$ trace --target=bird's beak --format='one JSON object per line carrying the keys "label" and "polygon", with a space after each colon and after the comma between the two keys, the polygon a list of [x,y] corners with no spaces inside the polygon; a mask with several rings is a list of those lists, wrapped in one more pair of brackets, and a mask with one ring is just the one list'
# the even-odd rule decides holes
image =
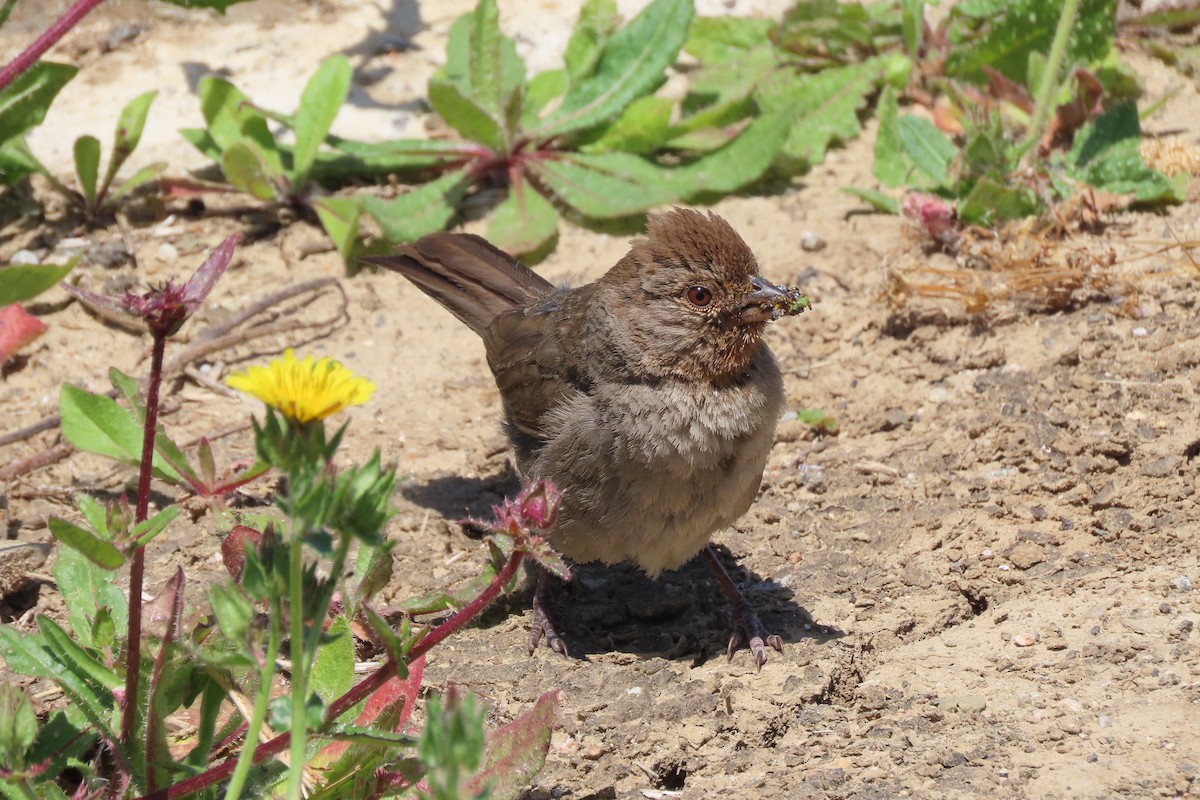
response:
{"label": "bird's beak", "polygon": [[752,290],[746,297],[746,301],[736,318],[739,323],[745,325],[770,321],[781,316],[780,309],[792,302],[792,291],[785,287],[775,285],[756,275],[751,281]]}

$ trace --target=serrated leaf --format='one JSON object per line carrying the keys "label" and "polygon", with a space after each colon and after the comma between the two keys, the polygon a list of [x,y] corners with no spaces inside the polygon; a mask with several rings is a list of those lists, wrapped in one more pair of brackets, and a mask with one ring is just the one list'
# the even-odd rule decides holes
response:
{"label": "serrated leaf", "polygon": [[0,94],[0,143],[13,138],[41,124],[47,111],[60,90],[78,71],[76,67],[44,61],[40,61],[18,76]]}
{"label": "serrated leaf", "polygon": [[665,70],[675,61],[686,37],[693,12],[691,0],[654,0],[631,21],[613,33],[602,53],[593,75],[571,87],[559,108],[544,119],[529,135],[539,138],[548,138],[591,128],[615,118],[634,100],[655,90],[662,83]]}
{"label": "serrated leaf", "polygon": [[99,538],[95,533],[62,519],[55,517],[49,517],[47,523],[53,536],[62,543],[78,551],[98,566],[108,570],[114,570],[122,566],[125,561],[124,554],[109,541]]}
{"label": "serrated leaf", "polygon": [[515,43],[500,32],[495,0],[480,0],[473,11],[458,18],[452,25],[448,36],[446,66],[432,77],[427,88],[430,103],[443,119],[467,138],[477,141],[494,150],[505,150],[509,135],[508,122],[510,108],[525,82],[525,66],[516,51]]}
{"label": "serrated leaf", "polygon": [[17,265],[0,267],[0,307],[29,300],[54,286],[66,277],[77,263],[78,258],[72,258],[67,265]]}
{"label": "serrated leaf", "polygon": [[304,184],[318,152],[349,92],[352,70],[348,60],[344,55],[338,54],[324,60],[306,84],[301,96],[295,119],[294,130],[295,134],[291,178],[293,187],[298,188]]}
{"label": "serrated leaf", "polygon": [[494,210],[487,229],[487,238],[494,244],[512,254],[517,256],[539,250],[556,235],[558,215],[552,204],[521,175],[517,182],[512,185],[507,196]]}
{"label": "serrated leaf", "polygon": [[1067,157],[1068,174],[1074,178],[1102,190],[1116,194],[1132,194],[1138,203],[1173,202],[1177,200],[1173,186],[1166,176],[1146,165],[1140,154],[1141,129],[1136,106],[1130,101],[1114,107],[1085,125],[1077,134],[1071,151]]}
{"label": "serrated leaf", "polygon": [[344,615],[339,615],[330,624],[324,635],[324,640],[318,650],[311,674],[310,688],[328,704],[351,688],[354,681],[354,642],[349,623]]}
{"label": "serrated leaf", "polygon": [[637,99],[629,105],[618,119],[602,131],[598,137],[579,148],[583,152],[623,151],[638,154],[648,154],[659,148],[666,140],[671,129],[670,122],[673,106],[671,99],[649,95]]}
{"label": "serrated leaf", "polygon": [[363,211],[375,218],[389,242],[396,243],[413,241],[423,235],[443,229],[448,225],[471,180],[470,174],[464,169],[443,176],[436,180],[412,190],[391,200],[370,196],[364,197],[362,201]]}
{"label": "serrated leaf", "polygon": [[262,201],[274,201],[278,196],[267,167],[252,148],[245,141],[239,141],[225,149],[221,158],[221,169],[229,183],[239,190],[245,192]]}
{"label": "serrated leaf", "polygon": [[707,193],[731,193],[759,179],[770,167],[785,141],[792,124],[792,116],[785,112],[768,112],[756,118],[731,142],[685,166],[673,170],[673,179],[685,198]]}
{"label": "serrated leaf", "polygon": [[766,111],[785,111],[793,115],[794,123],[778,159],[778,166],[785,174],[797,174],[822,161],[831,143],[850,141],[862,131],[859,112],[867,103],[868,96],[880,80],[882,63],[874,58],[865,62],[806,75],[782,70],[773,74],[763,82],[756,94],[760,107]]}
{"label": "serrated leaf", "polygon": [[76,139],[74,145],[74,159],[76,172],[87,208],[91,210],[95,206],[101,149],[100,142],[95,136],[83,135]]}
{"label": "serrated leaf", "polygon": [[[753,111],[752,95],[770,72],[778,66],[777,54],[771,46],[764,46],[748,51],[733,61],[700,70],[692,75],[687,96],[682,103],[683,118],[671,126],[669,136],[674,140],[704,129],[730,125],[749,115]],[[672,146],[680,146],[679,142],[672,141]]]}
{"label": "serrated leaf", "polygon": [[904,152],[914,165],[931,180],[936,188],[948,188],[950,183],[949,169],[951,161],[957,154],[957,150],[949,139],[929,119],[909,115],[899,117],[897,129],[900,144]]}
{"label": "serrated leaf", "polygon": [[313,202],[312,206],[327,234],[333,242],[343,259],[351,258],[359,241],[358,235],[361,206],[359,199],[351,197],[324,197]]}
{"label": "serrated leaf", "polygon": [[693,20],[684,49],[705,65],[723,64],[735,61],[754,49],[771,45],[769,34],[775,26],[774,20],[763,18],[720,16],[716,17],[697,17]]}
{"label": "serrated leaf", "polygon": [[619,14],[615,0],[587,0],[582,5],[563,55],[566,82],[564,86],[577,83],[591,75],[608,40],[619,23]]}
{"label": "serrated leaf", "polygon": [[527,166],[557,198],[585,216],[598,219],[623,217],[642,212],[659,205],[678,200],[681,194],[670,173],[645,159],[629,153],[564,153],[562,157],[554,159],[538,159]]}

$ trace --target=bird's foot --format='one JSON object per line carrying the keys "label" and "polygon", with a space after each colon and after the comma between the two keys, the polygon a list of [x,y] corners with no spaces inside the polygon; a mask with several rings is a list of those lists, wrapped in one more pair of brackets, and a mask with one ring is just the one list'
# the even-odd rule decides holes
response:
{"label": "bird's foot", "polygon": [[780,653],[784,652],[781,636],[767,633],[754,610],[728,574],[710,545],[702,551],[708,564],[714,573],[722,590],[733,604],[733,631],[727,647],[727,655],[730,660],[735,651],[743,645],[748,645],[757,668],[761,669],[768,659],[767,646],[771,647]]}
{"label": "bird's foot", "polygon": [[551,607],[552,601],[549,595],[549,585],[552,578],[545,570],[539,568],[536,588],[532,604],[533,617],[528,640],[528,652],[531,656],[543,640],[550,649],[564,656],[570,656],[566,643],[560,634]]}

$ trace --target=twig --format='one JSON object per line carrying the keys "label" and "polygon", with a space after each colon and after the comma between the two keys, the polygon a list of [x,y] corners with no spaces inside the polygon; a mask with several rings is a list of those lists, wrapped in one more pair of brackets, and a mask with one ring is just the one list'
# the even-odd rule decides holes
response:
{"label": "twig", "polygon": [[13,462],[0,469],[0,482],[6,482],[16,477],[44,467],[57,462],[69,456],[74,448],[68,443],[62,442],[31,457]]}

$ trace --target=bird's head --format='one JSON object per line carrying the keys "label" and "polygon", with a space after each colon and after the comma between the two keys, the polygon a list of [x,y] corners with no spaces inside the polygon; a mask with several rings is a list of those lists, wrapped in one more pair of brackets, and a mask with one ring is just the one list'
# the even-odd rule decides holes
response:
{"label": "bird's head", "polygon": [[670,375],[690,380],[718,380],[736,377],[747,370],[759,352],[766,323],[808,304],[798,290],[777,286],[761,277],[752,251],[728,222],[714,214],[679,208],[650,219],[646,238],[635,239],[628,254],[600,281],[608,297],[609,311],[618,347],[627,339],[637,352],[640,365],[651,374]]}

